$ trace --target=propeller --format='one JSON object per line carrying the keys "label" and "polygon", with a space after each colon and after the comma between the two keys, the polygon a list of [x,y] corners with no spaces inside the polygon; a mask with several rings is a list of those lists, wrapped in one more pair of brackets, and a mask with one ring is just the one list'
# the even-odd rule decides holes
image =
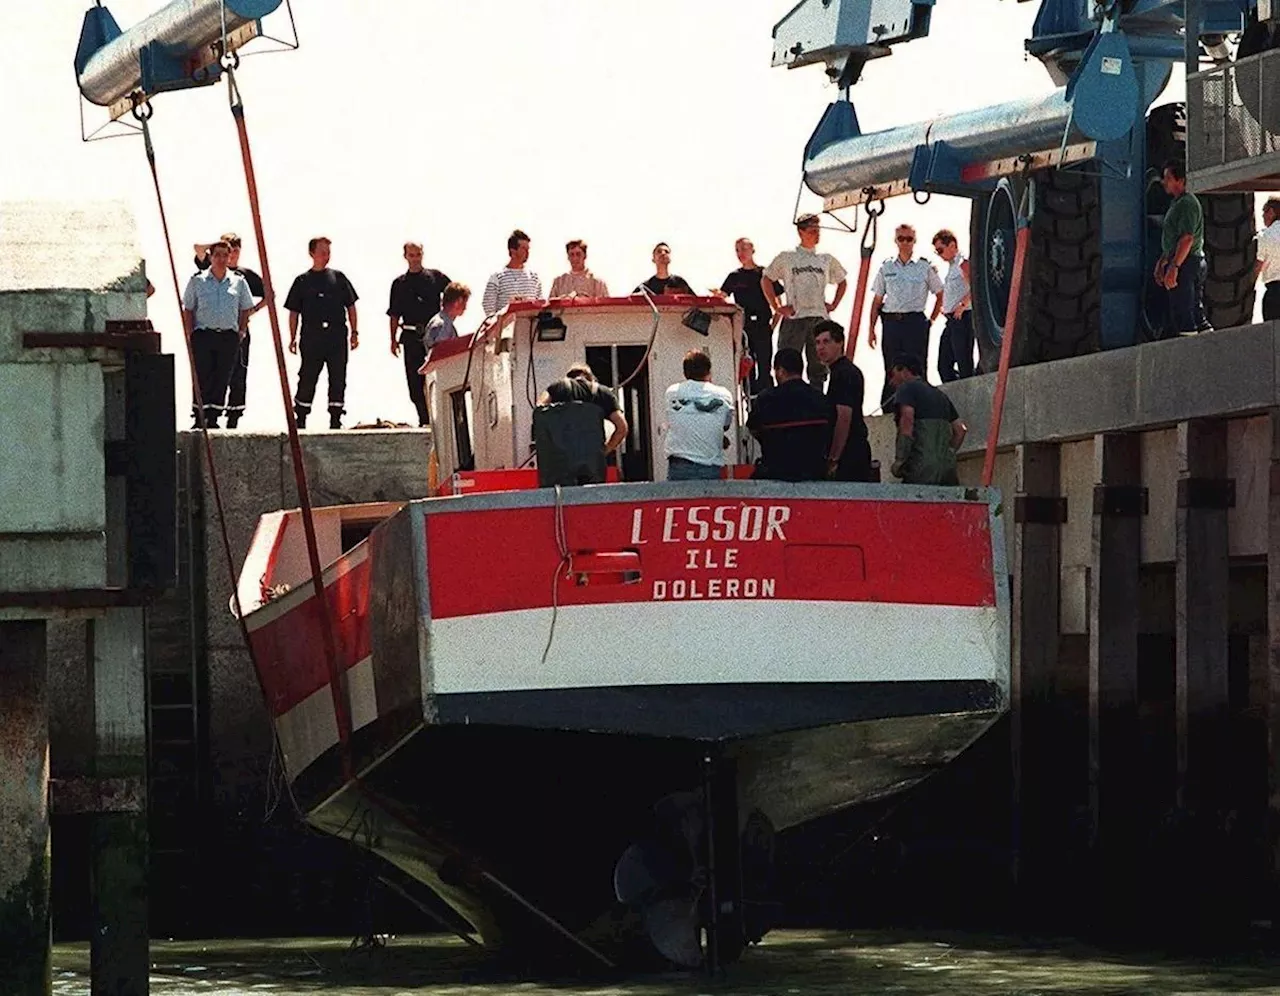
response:
{"label": "propeller", "polygon": [[705,826],[702,791],[673,792],[654,805],[651,833],[626,848],[616,864],[613,877],[615,895],[620,902],[638,910],[650,940],[665,958],[681,967],[696,969],[703,965],[701,898],[707,884]]}

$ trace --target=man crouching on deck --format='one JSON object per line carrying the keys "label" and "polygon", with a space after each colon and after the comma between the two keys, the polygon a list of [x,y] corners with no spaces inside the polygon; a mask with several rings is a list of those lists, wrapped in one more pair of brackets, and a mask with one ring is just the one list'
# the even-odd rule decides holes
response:
{"label": "man crouching on deck", "polygon": [[[584,363],[575,363],[569,369],[566,376],[549,384],[540,398],[534,413],[534,441],[541,487],[603,483],[606,478],[606,462],[609,455],[617,450],[629,432],[629,426],[613,391],[599,384],[592,369]],[[608,440],[603,439],[603,423],[606,419],[614,426]]]}

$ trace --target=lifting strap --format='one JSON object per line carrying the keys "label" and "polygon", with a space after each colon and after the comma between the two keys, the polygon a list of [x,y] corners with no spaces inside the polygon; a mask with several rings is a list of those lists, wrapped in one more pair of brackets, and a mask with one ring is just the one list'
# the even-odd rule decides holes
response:
{"label": "lifting strap", "polygon": [[[175,297],[179,307],[192,389],[192,396],[205,457],[216,514],[222,549],[231,587],[233,603],[243,639],[252,660],[253,650],[241,602],[234,558],[232,552],[217,468],[207,424],[203,398],[201,396],[193,348],[193,329],[189,326],[182,308],[182,290],[176,269],[176,265],[149,122],[154,112],[152,105],[146,99],[135,99],[132,113],[141,126],[146,156],[151,174]],[[255,660],[254,662],[255,675],[261,675]]]}
{"label": "lifting strap", "polygon": [[230,107],[237,131],[252,220],[262,273],[288,437],[314,593],[313,601],[322,638],[339,739],[344,780],[351,781],[355,776],[350,744],[352,725],[349,706],[343,688],[343,674],[338,657],[331,612],[325,592],[310,494],[290,388],[278,313],[275,306],[274,289],[262,222],[256,176],[245,118],[243,101],[235,75],[239,60],[235,53],[222,57]]}
{"label": "lifting strap", "polygon": [[[235,52],[221,59],[228,81],[231,110],[237,127],[270,320],[277,363],[315,595],[312,600],[319,615],[340,741],[343,777],[362,797],[450,856],[469,867],[478,881],[485,883],[589,957],[612,970],[614,962],[480,864],[427,827],[394,800],[381,795],[357,775],[351,756],[351,722],[338,661],[332,618],[324,590],[314,526],[314,519],[291,394],[262,225],[257,186],[241,97],[233,74],[240,61]],[[215,462],[199,390],[191,332],[183,315],[183,326],[195,406],[203,441],[226,563],[231,581],[233,603],[244,642],[258,677],[262,676],[244,616]],[[153,110],[147,99],[137,99],[132,112],[141,125],[160,216],[173,285],[181,309],[181,293],[149,126]]]}
{"label": "lifting strap", "polygon": [[883,198],[878,201],[868,199],[865,205],[868,221],[861,242],[860,263],[858,276],[853,296],[852,313],[846,343],[846,355],[850,360],[854,359],[864,308],[866,291],[871,263],[878,236],[878,220],[885,210],[886,204]]}

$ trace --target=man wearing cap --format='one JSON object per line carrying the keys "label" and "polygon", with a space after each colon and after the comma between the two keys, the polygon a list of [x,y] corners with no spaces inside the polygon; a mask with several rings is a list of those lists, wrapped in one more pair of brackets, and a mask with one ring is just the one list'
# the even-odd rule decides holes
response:
{"label": "man wearing cap", "polygon": [[[809,382],[820,387],[825,381],[827,373],[817,356],[814,328],[838,307],[847,289],[847,275],[843,266],[832,255],[815,251],[820,239],[820,224],[817,214],[803,214],[796,221],[800,244],[797,248],[778,254],[764,271],[761,278],[761,287],[770,307],[782,316],[778,340],[778,347],[804,350]],[[783,285],[787,303],[780,305],[774,289],[775,280]],[[834,298],[829,304],[826,299],[826,287],[832,284],[836,286]]]}
{"label": "man wearing cap", "polygon": [[[884,340],[881,346],[885,372],[885,379],[880,405],[887,405],[894,394],[889,375],[893,357],[904,354],[924,358],[928,355],[930,326],[941,312],[944,293],[943,281],[931,263],[924,259],[912,257],[916,239],[914,227],[903,224],[894,231],[898,254],[884,261],[873,280],[871,288],[873,296],[869,319],[869,346],[874,349],[877,345],[876,322],[880,318]],[[924,314],[929,293],[936,294],[931,316]]]}
{"label": "man wearing cap", "polygon": [[[197,384],[206,427],[217,428],[238,348],[254,305],[246,280],[229,269],[230,247],[223,241],[209,246],[210,268],[190,277],[182,297],[182,315],[185,329],[190,335]],[[200,426],[200,411],[193,402],[194,427]]]}
{"label": "man wearing cap", "polygon": [[426,359],[428,345],[425,341],[428,323],[441,311],[441,296],[451,279],[440,271],[423,267],[423,245],[416,242],[405,242],[402,252],[409,268],[392,282],[388,312],[390,327],[390,348],[393,356],[399,356],[402,346],[406,380],[410,397],[417,413],[419,427],[425,427],[431,422],[424,392],[424,383],[419,371]]}
{"label": "man wearing cap", "polygon": [[[226,400],[227,429],[235,429],[245,410],[247,378],[247,370],[250,354],[250,334],[247,325],[239,342],[236,361],[232,369]],[[258,299],[250,311],[250,317],[267,305],[263,280],[255,271],[239,264],[242,245],[240,237],[234,233],[224,233],[220,240],[230,247],[228,269],[244,278],[252,297]],[[211,264],[210,251],[213,244],[198,244],[194,247],[195,255],[194,262],[198,271],[207,270]]]}

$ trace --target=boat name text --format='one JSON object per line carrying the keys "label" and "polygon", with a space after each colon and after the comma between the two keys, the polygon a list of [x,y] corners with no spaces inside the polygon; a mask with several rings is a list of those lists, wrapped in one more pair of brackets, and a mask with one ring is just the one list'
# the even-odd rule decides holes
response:
{"label": "boat name text", "polygon": [[[698,505],[686,507],[672,506],[661,510],[661,543],[736,542],[740,543],[786,541],[784,526],[790,518],[791,510],[787,505]],[[644,536],[644,509],[636,508],[633,512],[631,541],[634,546],[650,542]]]}

